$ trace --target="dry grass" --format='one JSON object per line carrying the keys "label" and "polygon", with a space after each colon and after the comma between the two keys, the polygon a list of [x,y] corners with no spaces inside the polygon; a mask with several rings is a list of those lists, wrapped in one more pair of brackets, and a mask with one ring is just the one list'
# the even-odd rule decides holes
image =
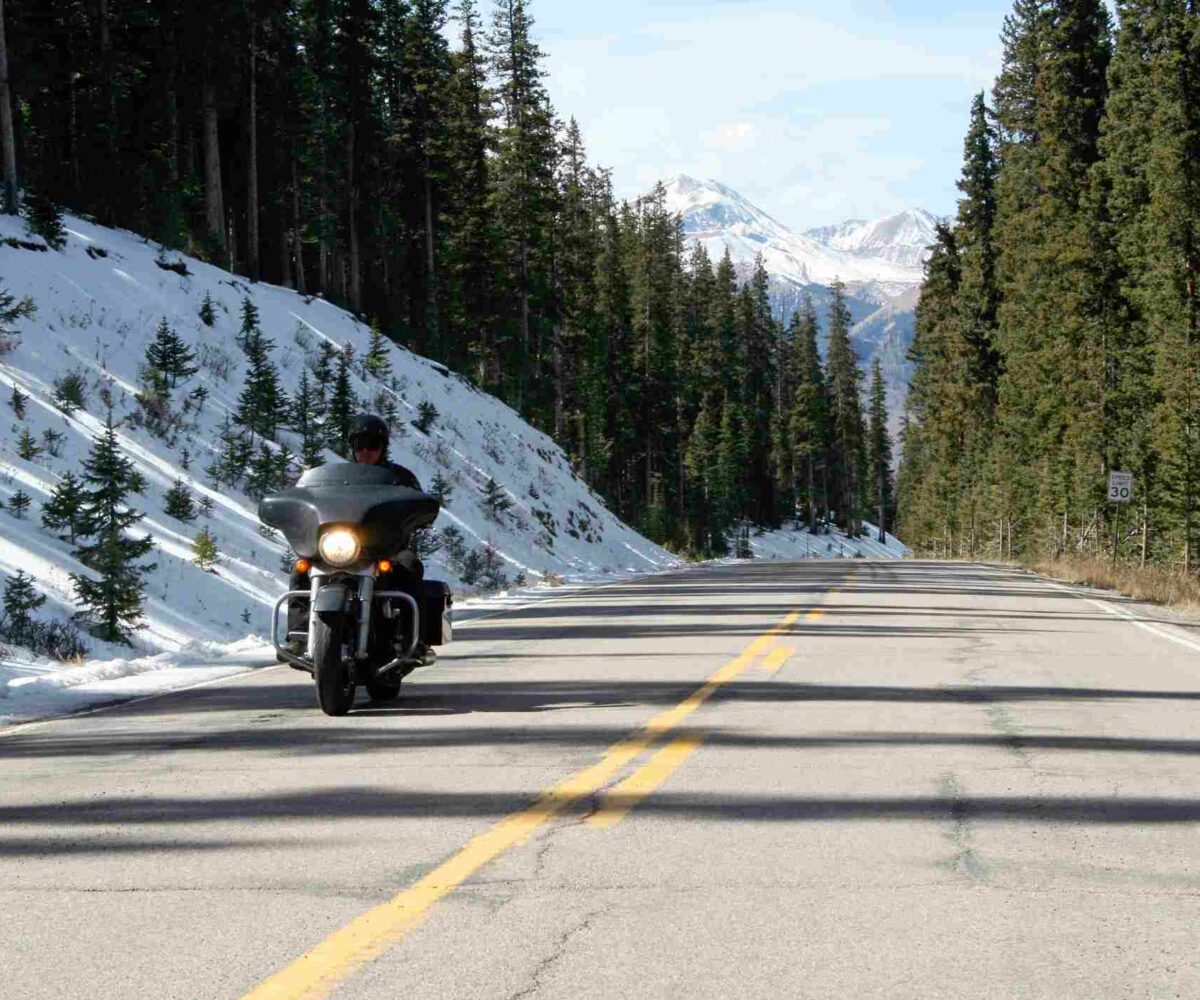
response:
{"label": "dry grass", "polygon": [[1069,556],[1056,559],[1036,559],[1023,563],[1027,568],[1046,576],[1070,583],[1083,584],[1115,591],[1141,601],[1168,606],[1181,611],[1200,613],[1200,578],[1152,566],[1111,565],[1107,559],[1079,556]]}

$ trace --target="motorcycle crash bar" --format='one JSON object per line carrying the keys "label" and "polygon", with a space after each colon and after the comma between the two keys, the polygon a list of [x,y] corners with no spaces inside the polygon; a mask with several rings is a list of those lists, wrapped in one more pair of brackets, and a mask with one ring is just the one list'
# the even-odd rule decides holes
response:
{"label": "motorcycle crash bar", "polygon": [[310,590],[296,590],[287,592],[280,597],[273,607],[271,619],[271,634],[272,644],[278,656],[287,662],[311,673],[313,669],[311,662],[292,653],[278,641],[280,612],[288,600],[296,598],[311,598]]}

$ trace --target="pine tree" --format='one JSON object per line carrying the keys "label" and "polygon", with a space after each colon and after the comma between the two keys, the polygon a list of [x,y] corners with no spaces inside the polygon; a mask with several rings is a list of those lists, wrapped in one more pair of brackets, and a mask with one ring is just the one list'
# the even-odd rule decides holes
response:
{"label": "pine tree", "polygon": [[62,212],[60,207],[41,186],[36,186],[27,192],[23,212],[30,233],[41,237],[52,250],[59,251],[66,247],[67,234],[62,218]]}
{"label": "pine tree", "polygon": [[860,494],[865,472],[865,433],[860,392],[863,376],[849,339],[851,316],[845,301],[845,287],[836,280],[831,288],[832,295],[829,310],[827,361],[830,407],[831,455],[833,479],[837,498],[839,521],[851,537],[857,537],[861,532]]}
{"label": "pine tree", "polygon": [[892,472],[892,447],[887,425],[886,390],[880,361],[877,357],[873,364],[870,391],[869,422],[867,434],[868,474],[863,501],[865,507],[875,506],[879,542],[885,542],[891,519],[891,511],[894,499],[894,482]]}
{"label": "pine tree", "polygon": [[223,484],[236,487],[245,477],[248,465],[253,455],[253,444],[246,431],[235,428],[228,414],[224,419],[218,435],[216,455],[205,471],[216,488]]}
{"label": "pine tree", "polygon": [[245,489],[247,496],[258,500],[277,489],[278,473],[278,468],[275,456],[269,447],[264,443],[260,443],[256,454],[249,467]]}
{"label": "pine tree", "polygon": [[9,405],[16,417],[21,420],[24,420],[26,416],[26,404],[28,400],[28,396],[24,394],[14,383],[10,397]]}
{"label": "pine tree", "polygon": [[83,375],[78,372],[69,372],[53,380],[52,399],[68,416],[86,405],[86,381]]}
{"label": "pine tree", "polygon": [[19,300],[12,294],[7,292],[0,285],[0,356],[12,347],[16,331],[9,325],[21,319],[32,318],[36,313],[36,308],[32,299],[26,296]]}
{"label": "pine tree", "polygon": [[174,388],[180,380],[189,378],[199,370],[195,364],[196,356],[179,336],[168,324],[164,317],[156,330],[155,337],[147,351],[147,365],[160,372],[168,379],[170,387]]}
{"label": "pine tree", "polygon": [[[237,344],[243,351],[247,351],[250,344],[261,337],[259,313],[253,301],[248,297],[243,299],[241,310],[241,324],[235,339]],[[271,346],[269,341],[267,349]]]}
{"label": "pine tree", "polygon": [[75,545],[77,535],[83,532],[85,525],[84,505],[86,498],[85,486],[72,472],[67,472],[61,478],[42,508],[42,525],[54,532],[66,532],[66,536],[72,545]]}
{"label": "pine tree", "polygon": [[67,437],[63,433],[47,428],[42,435],[42,446],[46,454],[56,458],[61,456],[62,447]]}
{"label": "pine tree", "polygon": [[[256,328],[250,328],[243,345],[249,364],[246,379],[234,418],[235,422],[251,433],[267,439],[274,439],[278,425],[285,417],[285,398],[280,385],[278,371],[268,357],[274,345]],[[251,311],[253,307],[247,298],[246,305]]]}
{"label": "pine tree", "polygon": [[392,367],[389,346],[378,325],[372,325],[368,347],[362,361],[365,372],[369,375],[386,382],[392,376]]}
{"label": "pine tree", "polygon": [[210,293],[206,292],[199,311],[199,317],[206,327],[210,327],[214,326],[216,317],[215,314],[215,304],[212,299]]}
{"label": "pine tree", "polygon": [[492,591],[499,591],[506,587],[508,583],[507,577],[503,570],[503,561],[490,541],[485,544],[483,549],[480,581],[485,590]]}
{"label": "pine tree", "polygon": [[426,400],[418,405],[418,417],[413,421],[413,425],[424,434],[428,434],[432,428],[439,415],[435,405],[431,402]]}
{"label": "pine tree", "polygon": [[19,488],[10,498],[7,505],[15,518],[19,520],[23,519],[25,513],[29,508],[31,504],[31,496]]}
{"label": "pine tree", "polygon": [[167,515],[186,522],[194,520],[197,516],[195,506],[191,492],[184,480],[178,478],[164,496],[164,510]]}
{"label": "pine tree", "polygon": [[429,495],[438,500],[443,507],[448,507],[452,504],[453,494],[452,485],[439,469],[433,477],[428,491]]}
{"label": "pine tree", "polygon": [[131,538],[126,535],[143,516],[126,504],[128,493],[142,491],[144,481],[127,458],[122,456],[110,416],[104,434],[95,441],[84,467],[84,481],[88,488],[83,502],[82,533],[93,540],[87,544],[77,544],[75,556],[96,575],[72,574],[77,596],[84,609],[83,615],[96,636],[106,641],[128,643],[130,631],[140,626],[144,599],[143,575],[153,567],[138,563],[154,547],[150,536]]}
{"label": "pine tree", "polygon": [[6,580],[3,595],[3,637],[11,642],[27,646],[32,645],[36,640],[36,624],[32,617],[32,613],[42,607],[47,601],[46,595],[37,592],[33,577],[18,569],[17,573]]}
{"label": "pine tree", "polygon": [[210,531],[208,527],[204,526],[194,539],[192,547],[194,563],[204,571],[211,572],[219,559],[219,551],[215,537]]}
{"label": "pine tree", "polygon": [[205,518],[210,518],[215,506],[215,502],[209,494],[203,494],[198,503],[199,514]]}
{"label": "pine tree", "polygon": [[291,428],[301,436],[300,462],[304,468],[312,468],[322,463],[324,448],[324,435],[318,419],[313,391],[307,369],[302,373],[291,407]]}
{"label": "pine tree", "polygon": [[34,461],[41,455],[43,450],[34,437],[27,426],[22,428],[21,434],[18,441],[17,450],[18,456],[25,461]]}
{"label": "pine tree", "polygon": [[504,513],[513,506],[513,501],[506,491],[490,476],[483,490],[482,502],[486,514],[490,519],[498,521]]}
{"label": "pine tree", "polygon": [[827,516],[827,497],[818,491],[818,479],[827,473],[827,461],[830,436],[827,389],[817,344],[818,330],[817,315],[811,297],[806,296],[796,320],[792,343],[793,359],[791,367],[795,381],[791,411],[788,415],[788,443],[792,452],[792,469],[797,481],[795,493],[805,512],[810,532],[816,532],[818,520]]}
{"label": "pine tree", "polygon": [[353,362],[353,352],[351,344],[346,344],[339,355],[336,378],[330,399],[328,417],[325,423],[326,439],[327,446],[341,457],[346,457],[350,427],[358,405],[350,380],[351,366]]}

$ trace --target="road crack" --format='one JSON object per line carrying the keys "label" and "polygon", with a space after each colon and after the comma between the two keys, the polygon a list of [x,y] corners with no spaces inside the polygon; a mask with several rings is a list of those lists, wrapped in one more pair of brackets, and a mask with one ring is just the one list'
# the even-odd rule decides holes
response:
{"label": "road crack", "polygon": [[564,957],[572,941],[580,935],[589,930],[594,922],[606,909],[602,908],[589,913],[579,922],[559,935],[550,954],[541,960],[533,970],[528,984],[520,990],[510,995],[506,1000],[523,1000],[536,994],[541,988],[543,978],[548,971]]}
{"label": "road crack", "polygon": [[985,882],[988,877],[987,869],[972,845],[973,827],[966,797],[955,775],[951,771],[943,775],[939,785],[940,792],[949,799],[950,812],[953,823],[949,836],[955,852],[949,868],[954,872],[976,882]]}

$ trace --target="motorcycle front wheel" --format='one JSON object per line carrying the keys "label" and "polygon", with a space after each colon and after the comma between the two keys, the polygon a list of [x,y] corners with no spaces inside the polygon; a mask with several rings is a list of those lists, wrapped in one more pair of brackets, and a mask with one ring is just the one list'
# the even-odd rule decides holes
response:
{"label": "motorcycle front wheel", "polygon": [[314,674],[318,703],[322,711],[329,716],[344,716],[352,706],[355,695],[355,680],[351,667],[343,657],[343,635],[345,624],[345,614],[340,612],[328,614],[317,614],[313,623],[313,652]]}

